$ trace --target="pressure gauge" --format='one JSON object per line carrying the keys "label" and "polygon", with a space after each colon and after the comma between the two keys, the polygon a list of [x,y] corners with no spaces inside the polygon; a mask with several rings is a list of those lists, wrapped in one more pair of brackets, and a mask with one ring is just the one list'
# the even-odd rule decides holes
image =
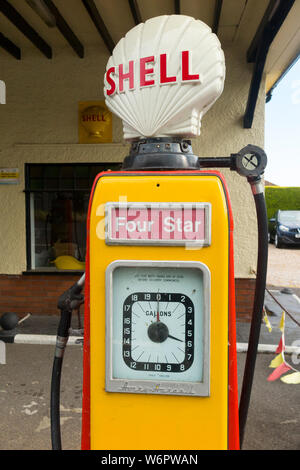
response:
{"label": "pressure gauge", "polygon": [[106,351],[106,390],[112,392],[145,393],[209,396],[209,362],[210,274],[208,268],[201,262],[151,261],[122,261],[111,262],[106,272],[106,320],[107,324]]}

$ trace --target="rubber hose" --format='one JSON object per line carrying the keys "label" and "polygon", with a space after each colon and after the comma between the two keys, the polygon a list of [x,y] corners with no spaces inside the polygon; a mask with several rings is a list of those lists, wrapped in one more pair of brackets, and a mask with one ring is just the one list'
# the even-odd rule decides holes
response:
{"label": "rubber hose", "polygon": [[63,359],[62,357],[55,357],[54,359],[52,373],[51,387],[50,410],[51,428],[51,432],[52,450],[62,450],[61,443],[60,416],[60,390],[61,374]]}
{"label": "rubber hose", "polygon": [[267,271],[268,255],[268,222],[264,193],[254,194],[257,219],[258,235],[258,245],[257,266],[255,291],[251,324],[248,345],[248,349],[246,359],[239,409],[240,448],[242,447],[249,406],[255,366],[261,326],[264,303]]}
{"label": "rubber hose", "polygon": [[52,372],[50,402],[50,410],[51,430],[52,450],[62,450],[61,441],[60,416],[60,385],[64,351],[67,343],[71,321],[72,312],[69,310],[63,310],[61,314],[57,335],[57,340]]}

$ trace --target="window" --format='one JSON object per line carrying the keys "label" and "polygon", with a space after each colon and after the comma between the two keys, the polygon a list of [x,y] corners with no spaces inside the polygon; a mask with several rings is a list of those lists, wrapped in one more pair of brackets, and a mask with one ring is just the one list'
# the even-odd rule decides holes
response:
{"label": "window", "polygon": [[104,164],[26,164],[25,170],[26,216],[27,238],[27,269],[43,271],[72,270],[85,270],[86,243],[86,223],[90,193],[93,182],[97,174],[108,169],[120,169],[120,164]]}

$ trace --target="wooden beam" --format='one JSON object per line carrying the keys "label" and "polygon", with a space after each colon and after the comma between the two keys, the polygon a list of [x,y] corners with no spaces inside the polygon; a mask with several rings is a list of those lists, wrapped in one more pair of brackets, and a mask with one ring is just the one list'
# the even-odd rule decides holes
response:
{"label": "wooden beam", "polygon": [[181,11],[180,4],[180,0],[174,0],[174,6],[175,14],[180,14],[180,9]]}
{"label": "wooden beam", "polygon": [[264,68],[269,48],[270,42],[270,32],[268,27],[263,33],[261,37],[261,43],[258,50],[251,81],[246,108],[243,121],[243,128],[251,128],[252,126],[254,115],[255,110],[262,78]]}
{"label": "wooden beam", "polygon": [[100,35],[108,49],[111,54],[115,46],[114,42],[108,30],[107,29],[105,24],[93,0],[82,0],[83,3],[89,14],[89,15],[98,31]]}
{"label": "wooden beam", "polygon": [[247,62],[255,62],[255,60],[257,52],[258,45],[261,38],[261,36],[266,26],[275,7],[278,2],[278,0],[270,0],[265,12],[256,32],[247,52]]}
{"label": "wooden beam", "polygon": [[9,39],[0,32],[0,47],[1,47],[18,60],[22,59],[21,58],[21,51],[19,47],[17,46]]}
{"label": "wooden beam", "polygon": [[135,23],[137,26],[137,24],[142,23],[142,18],[139,7],[137,1],[138,0],[128,0],[129,2],[130,9]]}
{"label": "wooden beam", "polygon": [[84,57],[84,48],[82,44],[67,23],[55,5],[52,0],[44,0],[45,4],[56,19],[56,26],[79,57],[82,58]]}
{"label": "wooden beam", "polygon": [[10,3],[6,0],[0,0],[0,10],[9,21],[31,41],[33,45],[39,49],[48,59],[52,59],[52,49],[44,40],[28,23]]}
{"label": "wooden beam", "polygon": [[215,5],[213,23],[212,30],[213,34],[214,32],[217,36],[218,32],[219,25],[221,13],[223,2],[223,0],[216,0]]}
{"label": "wooden beam", "polygon": [[253,73],[249,91],[247,103],[243,122],[244,128],[251,128],[253,122],[254,114],[258,97],[260,86],[267,57],[270,46],[281,27],[286,17],[295,3],[295,0],[279,0],[277,4],[277,8],[271,12],[271,16],[266,23],[260,36],[260,40],[257,44],[257,49]]}

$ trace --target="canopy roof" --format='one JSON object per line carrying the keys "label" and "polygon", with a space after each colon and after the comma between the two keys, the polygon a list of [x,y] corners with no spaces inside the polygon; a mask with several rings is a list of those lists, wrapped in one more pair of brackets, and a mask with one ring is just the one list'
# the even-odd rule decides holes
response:
{"label": "canopy roof", "polygon": [[[245,52],[245,59],[254,63],[253,78],[249,92],[249,96],[245,114],[244,127],[251,127],[262,72],[266,72],[266,93],[270,93],[280,78],[300,54],[300,0],[146,0],[0,0],[1,29],[0,36],[0,59],[3,54],[10,54],[12,60],[26,60],[26,55],[34,49],[38,54],[42,54],[50,60],[55,56],[55,51],[69,44],[71,54],[76,54],[78,59],[83,58],[87,47],[95,44],[103,54],[110,55],[117,42],[135,25],[152,17],[167,14],[182,14],[192,16],[207,23],[218,36],[223,47],[238,44]],[[46,21],[55,26],[49,27],[29,4],[35,4],[37,9],[46,10]]]}

